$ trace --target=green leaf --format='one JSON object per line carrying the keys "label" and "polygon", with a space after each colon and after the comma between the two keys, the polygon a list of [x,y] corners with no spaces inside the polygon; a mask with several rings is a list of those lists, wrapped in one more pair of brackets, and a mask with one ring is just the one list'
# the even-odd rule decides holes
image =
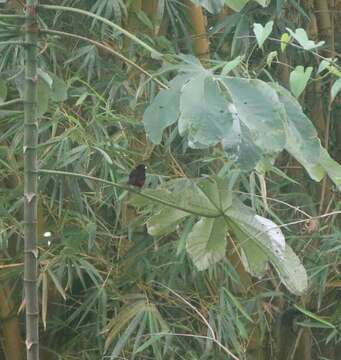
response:
{"label": "green leaf", "polygon": [[187,83],[183,86],[180,101],[180,116],[178,124],[180,136],[187,134],[189,142],[189,146],[195,148],[197,143],[207,146],[214,145],[221,141],[224,137],[231,129],[233,120],[232,116],[228,110],[228,103],[221,92],[217,81],[215,81],[209,72],[204,72]]}
{"label": "green leaf", "polygon": [[278,57],[278,55],[277,51],[273,51],[269,53],[267,57],[267,61],[266,59],[268,67],[271,67],[271,65],[274,59]]}
{"label": "green leaf", "polygon": [[85,230],[88,234],[88,251],[91,251],[93,248],[95,243],[97,231],[97,226],[95,222],[89,222],[86,226]]}
{"label": "green leaf", "polygon": [[[307,277],[305,269],[290,247],[284,243],[284,238],[279,227],[271,221],[255,214],[252,210],[236,200],[226,213],[229,224],[233,230],[241,247],[244,251],[248,265],[248,269],[257,276],[262,275],[266,268],[265,258],[267,258],[272,264],[278,273],[281,280],[288,290],[295,294],[300,295],[307,289]],[[247,244],[249,242],[253,242],[254,246]],[[252,252],[254,250],[254,259]]]}
{"label": "green leaf", "polygon": [[324,149],[322,149],[321,154],[320,160],[320,164],[323,168],[330,178],[334,183],[339,191],[341,191],[341,165],[331,158],[327,151]]}
{"label": "green leaf", "polygon": [[7,95],[7,85],[5,81],[6,80],[0,79],[0,80],[0,104],[5,102]]}
{"label": "green leaf", "polygon": [[237,56],[236,58],[226,63],[222,69],[221,74],[223,76],[225,76],[234,69],[241,63],[242,59],[242,57],[241,56]]}
{"label": "green leaf", "polygon": [[45,81],[40,78],[38,79],[37,88],[37,106],[36,113],[37,117],[40,117],[46,113],[48,109],[48,103],[51,90],[50,86]]}
{"label": "green leaf", "polygon": [[223,216],[218,218],[212,219],[204,218],[198,221],[193,227],[192,231],[188,236],[186,249],[189,255],[197,268],[201,271],[216,263],[225,257],[226,241],[226,233],[227,229]]}
{"label": "green leaf", "polygon": [[166,185],[167,187],[156,189],[145,189],[135,196],[137,199],[146,196],[146,199],[142,201],[142,205],[152,203],[160,207],[166,206],[187,212],[194,215],[200,216],[215,217],[220,215],[221,213],[214,205],[211,201],[197,186],[196,182],[186,179],[178,179],[174,181],[169,181]]}
{"label": "green leaf", "polygon": [[303,294],[307,290],[308,286],[308,282],[306,270],[297,256],[293,251],[289,245],[286,245],[283,259],[281,258],[272,259],[271,261],[279,276],[284,285],[286,286],[289,291],[298,296]]}
{"label": "green leaf", "polygon": [[67,100],[68,97],[67,92],[67,86],[63,79],[60,78],[53,74],[51,74],[52,80],[53,80],[52,84],[51,93],[51,97],[52,101],[58,102],[62,102]]}
{"label": "green leaf", "polygon": [[295,97],[298,98],[304,90],[311,76],[312,71],[314,67],[307,67],[305,70],[303,66],[298,66],[291,72],[290,77],[290,88]]}
{"label": "green leaf", "polygon": [[203,7],[209,12],[213,14],[217,14],[222,8],[224,6],[225,0],[192,0],[193,3],[199,5],[200,5]]}
{"label": "green leaf", "polygon": [[283,106],[280,102],[277,93],[269,85],[262,81],[257,79],[253,80],[229,77],[219,79],[232,98],[233,105],[228,108],[234,119],[245,126],[248,130],[252,141],[255,145],[267,153],[279,152],[283,149],[286,141],[286,137],[284,124],[285,118],[285,112]]}
{"label": "green leaf", "polygon": [[53,80],[49,74],[41,69],[38,69],[37,72],[38,77],[45,81],[47,85],[51,88],[52,88]]}
{"label": "green leaf", "polygon": [[228,6],[235,11],[241,11],[245,5],[250,1],[248,0],[225,0],[226,5]]}
{"label": "green leaf", "polygon": [[162,137],[162,133],[165,128],[176,122],[179,116],[180,94],[181,87],[182,87],[188,78],[188,76],[183,75],[179,75],[170,82],[170,88],[166,90],[161,90],[146,109],[143,116],[144,126],[147,133],[151,141],[155,144],[160,144]]}
{"label": "green leaf", "polygon": [[271,0],[254,0],[261,5],[261,6],[266,7],[269,5]]}
{"label": "green leaf", "polygon": [[287,33],[283,33],[281,37],[281,51],[284,52],[286,48],[288,43],[289,43],[291,38],[289,34]]}
{"label": "green leaf", "polygon": [[265,41],[268,38],[272,31],[274,22],[273,21],[269,21],[263,28],[263,25],[262,24],[256,23],[253,24],[253,30],[255,34],[257,42],[260,48],[262,48]]}
{"label": "green leaf", "polygon": [[329,58],[325,58],[327,59],[322,60],[319,65],[317,72],[317,74],[319,74],[325,70],[329,68],[332,64],[336,62],[336,59]]}
{"label": "green leaf", "polygon": [[333,324],[325,320],[319,316],[315,314],[310,311],[303,308],[297,305],[294,305],[295,308],[308,317],[315,320],[320,323],[327,326],[328,327],[333,329],[337,328]]}
{"label": "green leaf", "polygon": [[295,32],[288,28],[286,28],[286,29],[295,40],[306,50],[311,50],[321,46],[324,45],[325,41],[321,41],[316,44],[315,43],[314,41],[308,39],[308,36],[306,32],[303,28],[299,28],[295,30]]}
{"label": "green leaf", "polygon": [[137,17],[149,30],[153,30],[154,27],[152,22],[151,22],[149,18],[145,12],[140,10],[135,12]]}
{"label": "green leaf", "polygon": [[156,214],[151,217],[147,222],[147,230],[150,235],[155,236],[159,236],[168,234],[174,231],[177,225],[190,215],[189,213],[177,209],[166,207],[164,207]]}
{"label": "green leaf", "polygon": [[233,35],[233,39],[231,47],[231,57],[235,57],[239,55],[244,55],[248,50],[250,45],[250,41],[249,37],[250,33],[250,18],[247,16],[244,15],[240,16]]}
{"label": "green leaf", "polygon": [[292,96],[288,90],[278,85],[272,85],[277,90],[280,100],[283,104],[286,112],[288,124],[287,131],[287,141],[285,148],[295,159],[303,165],[308,172],[311,178],[319,182],[325,174],[324,170],[319,164],[320,156],[322,147],[315,128],[312,123],[303,112],[301,107],[297,100]]}
{"label": "green leaf", "polygon": [[341,78],[337,80],[336,80],[332,86],[331,91],[331,102],[334,101],[334,100],[338,93],[341,89]]}

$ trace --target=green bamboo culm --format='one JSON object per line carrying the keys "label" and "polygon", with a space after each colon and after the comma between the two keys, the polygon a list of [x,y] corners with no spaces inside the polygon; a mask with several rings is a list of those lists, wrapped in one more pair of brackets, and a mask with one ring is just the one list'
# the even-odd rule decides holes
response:
{"label": "green bamboo culm", "polygon": [[38,123],[36,114],[37,102],[37,84],[38,80],[37,71],[37,55],[38,31],[37,10],[38,0],[26,0],[25,37],[25,48],[26,52],[25,63],[25,81],[24,104],[24,145],[23,149],[24,155],[24,250],[25,254],[24,259],[24,285],[26,309],[26,344],[27,360],[39,360],[39,316],[38,293],[38,276],[37,225],[37,153],[38,131]]}

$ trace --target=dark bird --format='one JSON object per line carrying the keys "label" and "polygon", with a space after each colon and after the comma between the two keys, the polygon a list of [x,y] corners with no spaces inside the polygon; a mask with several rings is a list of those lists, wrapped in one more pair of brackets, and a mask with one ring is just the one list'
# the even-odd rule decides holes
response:
{"label": "dark bird", "polygon": [[144,186],[145,181],[146,177],[146,172],[145,174],[146,166],[143,164],[141,164],[131,171],[129,175],[128,184],[131,185],[141,188]]}

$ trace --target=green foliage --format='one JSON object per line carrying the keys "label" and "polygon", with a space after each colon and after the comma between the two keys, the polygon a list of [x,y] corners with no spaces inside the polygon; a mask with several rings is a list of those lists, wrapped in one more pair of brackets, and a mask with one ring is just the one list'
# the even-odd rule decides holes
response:
{"label": "green foliage", "polygon": [[[39,9],[42,28],[74,32],[100,41],[124,56],[117,58],[85,41],[41,32],[38,64],[39,168],[81,174],[77,176],[39,173],[39,254],[41,310],[44,332],[42,338],[44,349],[54,356],[65,359],[127,358],[132,359],[227,359],[223,346],[241,359],[272,358],[278,346],[276,342],[277,325],[288,307],[294,307],[299,315],[292,321],[299,334],[306,327],[314,338],[312,351],[322,358],[329,343],[332,349],[340,343],[340,307],[338,303],[338,283],[335,270],[340,266],[340,231],[338,194],[333,192],[326,206],[320,204],[320,191],[341,188],[340,166],[337,162],[337,113],[331,113],[328,151],[324,148],[308,115],[309,107],[304,91],[315,81],[333,81],[330,89],[332,102],[325,107],[337,111],[340,69],[336,60],[318,53],[323,42],[310,40],[307,28],[307,10],[299,2],[230,0],[192,1],[204,7],[210,44],[210,58],[200,62],[192,52],[192,29],[185,6],[178,0],[159,1],[155,19],[142,9],[132,14],[131,1],[86,1],[66,0],[63,4],[92,12],[93,17],[87,19],[83,13]],[[23,46],[4,42],[21,40],[21,29],[12,18],[0,22],[0,232],[1,266],[16,265],[12,268],[1,267],[2,284],[8,286],[17,309],[21,303],[23,247],[22,241],[23,131],[22,120]],[[138,163],[148,163],[146,187],[133,195],[109,182],[125,184],[130,170]],[[289,64],[293,68],[291,89],[294,97],[283,85],[278,73]],[[327,174],[334,184],[324,188],[308,179],[300,169],[301,164],[312,180],[319,181]],[[223,3],[238,11],[220,19],[216,16]],[[125,57],[145,69],[144,74],[123,61]],[[125,28],[132,19],[137,20],[137,29]],[[127,41],[121,29],[135,32]],[[15,104],[2,107],[3,103],[18,99]],[[327,105],[327,85],[322,94]],[[82,173],[108,182],[94,181]]]}

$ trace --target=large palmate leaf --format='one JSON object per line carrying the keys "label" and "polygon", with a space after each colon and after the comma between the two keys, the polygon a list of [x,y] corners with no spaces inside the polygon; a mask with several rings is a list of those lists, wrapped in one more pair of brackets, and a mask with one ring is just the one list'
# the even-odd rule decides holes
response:
{"label": "large palmate leaf", "polygon": [[[320,181],[327,173],[340,189],[341,167],[329,157],[327,152],[321,158],[322,148],[315,129],[311,122],[303,112],[301,106],[289,91],[277,84],[269,84],[257,79],[246,79],[237,77],[215,76],[212,72],[205,69],[194,57],[182,56],[183,64],[179,66],[181,74],[175,77],[171,83],[171,88],[160,93],[146,110],[144,118],[145,128],[151,139],[156,144],[160,143],[163,130],[178,119],[178,129],[181,136],[187,137],[189,147],[198,149],[221,144],[229,158],[243,170],[251,170],[265,160],[270,158],[272,162],[284,148],[297,159],[305,168],[313,180]],[[329,164],[333,169],[328,169]]]}
{"label": "large palmate leaf", "polygon": [[255,276],[259,277],[263,276],[268,267],[268,263],[272,263],[278,273],[281,280],[289,290],[296,294],[300,294],[306,290],[307,284],[307,277],[304,268],[294,253],[285,243],[284,237],[279,227],[272,221],[256,214],[252,209],[246,206],[233,194],[232,189],[235,179],[224,179],[216,177],[194,181],[186,179],[179,179],[168,182],[156,190],[148,189],[141,191],[137,196],[136,204],[146,208],[149,202],[153,203],[153,214],[147,222],[148,233],[154,236],[165,235],[176,230],[177,226],[189,216],[194,215],[201,218],[194,225],[192,229],[186,230],[187,242],[186,249],[198,270],[204,270],[224,258],[226,245],[226,232],[231,230],[237,241],[241,250],[241,259],[246,269]]}
{"label": "large palmate leaf", "polygon": [[221,260],[225,257],[226,241],[226,233],[227,229],[225,221],[223,217],[213,219],[203,218],[196,223],[193,228],[187,239],[187,252],[198,269],[199,270],[205,270],[210,266]]}
{"label": "large palmate leaf", "polygon": [[132,203],[140,207],[144,207],[153,200],[156,205],[153,209],[154,215],[152,215],[148,222],[148,230],[151,235],[160,235],[173,231],[175,226],[191,214],[199,216],[214,218],[219,216],[225,212],[232,204],[231,192],[225,180],[218,179],[204,179],[200,181],[194,181],[186,179],[179,179],[170,181],[161,188],[157,189],[147,189],[136,196]]}

